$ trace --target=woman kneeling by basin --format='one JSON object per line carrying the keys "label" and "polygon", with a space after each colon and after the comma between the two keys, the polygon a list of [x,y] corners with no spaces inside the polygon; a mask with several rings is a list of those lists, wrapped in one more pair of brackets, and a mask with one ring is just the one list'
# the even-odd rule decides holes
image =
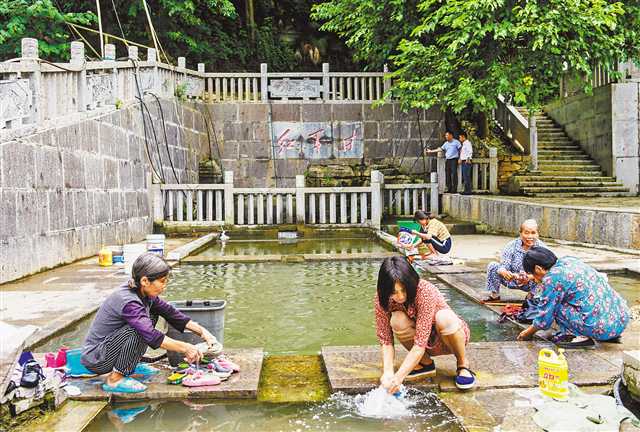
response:
{"label": "woman kneeling by basin", "polygon": [[630,312],[626,302],[609,284],[605,275],[575,257],[565,257],[558,259],[554,253],[548,249],[539,246],[529,249],[523,259],[523,269],[538,285],[535,293],[534,303],[537,313],[531,326],[520,333],[518,340],[529,340],[537,331],[549,329],[555,321],[560,330],[553,337],[554,344],[563,348],[595,348],[594,340],[603,341],[617,340],[630,321]]}
{"label": "woman kneeling by basin", "polygon": [[159,316],[163,316],[168,323],[181,332],[188,329],[197,334],[210,346],[218,342],[211,333],[174,307],[158,297],[164,290],[167,284],[171,267],[160,257],[151,253],[146,253],[137,258],[132,267],[132,278],[108,297],[100,307],[87,335],[82,351],[81,363],[88,369],[97,374],[108,374],[102,387],[104,391],[134,393],[146,390],[146,385],[130,377],[133,373],[145,375],[155,370],[138,364],[149,345],[155,350],[160,347],[167,350],[182,353],[191,364],[201,360],[202,354],[194,345],[170,338],[156,329],[155,325]]}
{"label": "woman kneeling by basin", "polygon": [[[398,392],[403,380],[432,376],[436,374],[435,362],[430,357],[448,354],[455,354],[457,361],[456,386],[461,389],[471,389],[475,384],[475,374],[470,370],[465,354],[466,345],[471,337],[468,325],[450,309],[443,296],[433,284],[421,279],[405,257],[395,256],[384,260],[379,272],[377,286],[377,293],[374,301],[377,335],[382,348],[383,364],[383,374],[380,379],[382,386],[392,393]],[[409,352],[399,369],[394,372],[394,335]]]}

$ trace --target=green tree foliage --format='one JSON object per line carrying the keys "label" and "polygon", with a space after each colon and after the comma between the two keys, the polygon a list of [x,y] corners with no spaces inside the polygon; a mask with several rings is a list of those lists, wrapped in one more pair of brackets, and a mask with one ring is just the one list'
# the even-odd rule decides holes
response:
{"label": "green tree foliage", "polygon": [[[223,71],[258,71],[260,63],[266,62],[272,71],[318,70],[322,62],[331,62],[334,69],[354,70],[350,52],[335,34],[320,31],[317,24],[310,21],[309,14],[315,0],[281,0],[277,2],[270,0],[147,0],[152,22],[160,42],[170,61],[175,64],[179,56],[185,56],[189,67],[195,67],[196,63],[203,62],[208,70]],[[10,22],[8,31],[0,24],[1,58],[14,57],[19,46],[21,37],[32,36],[41,40],[41,51],[50,52],[51,59],[61,60],[68,56],[68,41],[80,39],[64,24],[66,20],[97,29],[96,0],[0,0],[0,22]],[[148,46],[154,46],[142,0],[100,0],[103,32]],[[100,49],[98,34],[84,30],[79,30],[96,51]],[[107,42],[116,44],[118,57],[126,55],[126,45],[111,37]],[[96,55],[88,48],[87,55]],[[77,13],[90,10],[93,14]],[[13,10],[21,11],[14,16]],[[142,48],[141,57],[146,56]],[[163,62],[165,57],[158,53]]]}
{"label": "green tree foliage", "polygon": [[414,27],[418,24],[415,0],[333,0],[312,6],[312,19],[325,22],[319,29],[338,34],[353,51],[354,59],[365,63],[369,69],[380,70],[392,54],[396,53],[398,44],[402,39],[409,36]]}
{"label": "green tree foliage", "polygon": [[324,26],[341,35],[351,46],[360,45],[357,49],[359,53],[391,52],[393,86],[391,94],[398,98],[405,107],[428,108],[435,105],[446,105],[458,113],[469,108],[477,112],[488,112],[494,107],[499,93],[513,99],[516,104],[535,108],[556,92],[559,78],[567,69],[585,75],[585,90],[589,91],[588,82],[595,64],[603,65],[615,75],[617,61],[630,57],[638,59],[638,38],[640,26],[640,7],[637,1],[585,0],[423,0],[418,2],[415,12],[419,23],[402,37],[397,46],[389,48],[387,43],[380,43],[365,30],[360,31],[354,23],[382,23],[397,3],[408,5],[410,1],[384,2],[387,6],[382,10],[372,6],[376,0],[332,0],[315,9],[317,18],[328,19]]}
{"label": "green tree foliage", "polygon": [[78,24],[89,25],[95,21],[95,15],[84,8],[85,12],[75,12],[63,13],[49,0],[0,0],[0,58],[6,59],[20,56],[21,48],[21,38],[30,37],[39,39],[40,57],[47,59],[67,59],[69,55],[69,44],[73,39],[64,21]]}

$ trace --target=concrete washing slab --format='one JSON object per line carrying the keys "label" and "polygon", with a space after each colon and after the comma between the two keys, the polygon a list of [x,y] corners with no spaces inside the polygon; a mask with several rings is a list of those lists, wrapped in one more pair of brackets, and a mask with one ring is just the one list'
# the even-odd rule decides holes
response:
{"label": "concrete washing slab", "polygon": [[158,400],[209,399],[256,399],[264,355],[262,348],[248,348],[246,349],[229,349],[224,351],[240,366],[240,372],[232,375],[228,380],[223,382],[219,385],[191,388],[180,385],[173,385],[165,383],[167,376],[172,373],[171,369],[166,360],[152,364],[162,371],[145,382],[149,387],[145,392],[132,394],[104,392],[101,387],[103,381],[101,377],[71,379],[71,383],[79,387],[82,392],[80,396],[74,396],[70,399],[81,401],[105,401]]}
{"label": "concrete washing slab", "polygon": [[[488,342],[470,343],[467,348],[467,353],[471,366],[478,378],[476,390],[526,387],[536,387],[538,383],[537,359],[539,350],[552,345],[541,342]],[[381,372],[381,359],[380,348],[376,346],[349,346],[345,347],[322,347],[322,354],[332,391],[341,391],[349,393],[366,391],[378,385]],[[622,354],[601,353],[595,350],[575,350],[566,353],[570,371],[570,381],[580,386],[606,385],[614,377],[620,373],[620,365],[612,360]],[[451,391],[457,390],[453,380],[456,370],[455,356],[447,355],[434,358],[438,373],[435,378],[408,383],[408,385],[430,390]],[[404,358],[407,351],[403,348],[396,346],[398,366]]]}

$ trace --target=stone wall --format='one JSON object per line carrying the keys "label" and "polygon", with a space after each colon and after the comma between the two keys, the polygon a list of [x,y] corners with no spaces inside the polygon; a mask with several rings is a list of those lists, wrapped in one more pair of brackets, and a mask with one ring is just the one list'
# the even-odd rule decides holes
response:
{"label": "stone wall", "polygon": [[[397,104],[386,104],[374,109],[371,103],[274,102],[245,104],[227,103],[207,105],[215,127],[223,170],[232,170],[239,185],[245,187],[283,186],[290,187],[295,186],[295,176],[307,172],[311,165],[363,165],[367,167],[379,163],[400,167],[421,175],[423,168],[420,134],[424,143],[431,149],[443,142],[443,115],[438,109],[419,113],[420,125],[417,120],[416,112],[403,113]],[[338,123],[361,124],[361,134],[358,138],[359,153],[355,152],[345,155],[335,151],[337,143],[333,143],[334,151],[326,153],[327,157],[309,157],[310,151],[299,157],[294,153],[289,152],[284,156],[278,156],[278,146],[272,125],[280,122],[327,125],[332,129],[339,129]],[[429,160],[427,171],[435,168]]]}
{"label": "stone wall", "polygon": [[529,218],[537,219],[541,237],[629,249],[640,249],[640,210],[636,211],[581,207],[566,206],[550,204],[539,204],[522,201],[486,197],[445,194],[442,197],[442,212],[458,219],[481,222],[498,232],[508,234],[517,233],[521,222]]}
{"label": "stone wall", "polygon": [[25,136],[12,135],[11,141],[0,142],[0,283],[16,279],[41,270],[96,254],[102,245],[122,244],[140,240],[153,229],[147,190],[151,172],[147,151],[157,167],[159,147],[166,183],[175,183],[171,161],[180,182],[197,182],[197,163],[200,156],[209,153],[202,116],[195,111],[196,105],[186,106],[163,99],[162,104],[166,124],[169,153],[166,148],[156,100],[147,100],[159,145],[155,144],[150,123],[146,132],[149,138],[148,151],[145,145],[142,119],[138,105],[110,111],[94,117],[73,118],[66,124]]}
{"label": "stone wall", "polygon": [[579,143],[584,150],[599,164],[607,175],[616,177],[635,194],[639,194],[640,172],[640,110],[639,99],[640,83],[628,82],[595,88],[592,95],[577,95],[561,99],[545,107],[545,111],[558,123],[563,126],[568,135]]}
{"label": "stone wall", "polygon": [[524,155],[519,155],[503,154],[498,156],[498,185],[501,190],[506,187],[511,176],[520,171],[528,167],[530,163],[530,156]]}

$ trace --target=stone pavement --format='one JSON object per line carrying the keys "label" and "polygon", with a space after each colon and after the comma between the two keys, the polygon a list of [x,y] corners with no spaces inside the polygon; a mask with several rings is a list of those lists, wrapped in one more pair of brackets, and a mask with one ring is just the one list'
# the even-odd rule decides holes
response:
{"label": "stone pavement", "polygon": [[[467,353],[471,366],[478,378],[476,390],[526,387],[538,387],[537,359],[540,348],[552,346],[543,342],[528,342],[504,341],[502,342],[488,342],[470,343],[467,348]],[[332,391],[359,392],[368,390],[378,385],[381,372],[381,355],[379,346],[343,346],[339,347],[323,347],[322,354]],[[594,350],[575,350],[565,352],[569,366],[569,381],[581,386],[607,385],[621,370],[620,362],[621,352]],[[453,379],[456,369],[455,357],[451,355],[434,357],[438,374],[435,378],[408,383],[415,387],[445,391],[456,391]],[[406,349],[396,346],[398,366],[406,356]]]}
{"label": "stone pavement", "polygon": [[[40,328],[27,340],[27,346],[37,345],[73,324],[92,314],[109,294],[128,278],[124,273],[122,266],[98,267],[97,257],[91,257],[72,264],[63,266],[12,282],[0,285],[0,321],[19,326],[30,324]],[[171,250],[188,242],[187,238],[167,239],[165,249]]]}
{"label": "stone pavement", "polygon": [[119,393],[105,393],[101,388],[103,381],[101,377],[71,379],[71,383],[81,388],[82,394],[78,396],[70,397],[70,399],[82,401],[108,401],[145,400],[222,399],[226,398],[241,399],[256,399],[264,354],[262,348],[248,348],[246,349],[228,349],[224,352],[240,366],[240,372],[234,374],[227,380],[216,386],[211,386],[191,388],[180,385],[173,385],[165,383],[167,376],[172,373],[169,365],[165,359],[152,365],[162,371],[146,382],[148,389],[144,392],[131,394]]}

